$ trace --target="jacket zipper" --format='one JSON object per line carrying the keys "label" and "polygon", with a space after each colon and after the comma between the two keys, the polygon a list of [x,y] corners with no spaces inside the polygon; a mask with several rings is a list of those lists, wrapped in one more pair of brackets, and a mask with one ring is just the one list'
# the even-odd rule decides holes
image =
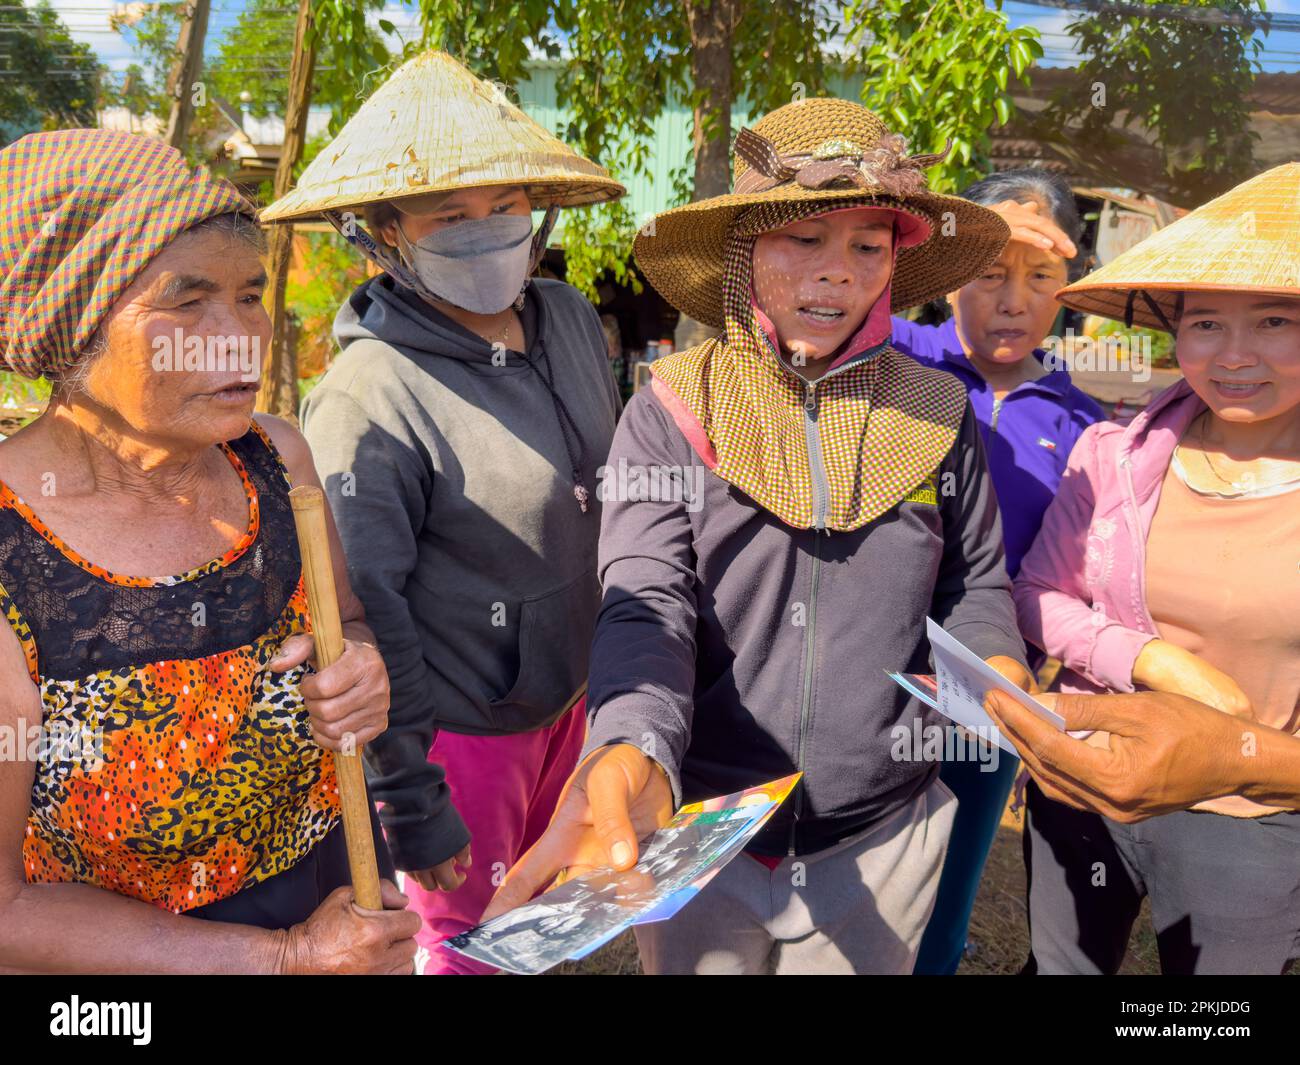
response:
{"label": "jacket zipper", "polygon": [[[804,769],[808,714],[812,697],[816,612],[821,564],[820,550],[821,534],[814,530],[810,590],[804,660],[804,677],[796,754],[796,770],[802,774]],[[788,851],[790,857],[795,856],[797,827],[803,810],[804,784],[801,780],[796,790],[794,800],[794,816],[791,824]]]}
{"label": "jacket zipper", "polygon": [[[804,424],[813,492],[813,552],[804,661],[804,678],[796,753],[796,768],[801,774],[804,770],[808,716],[812,698],[816,607],[821,568],[820,535],[825,528],[829,501],[829,489],[817,427],[817,384],[828,377],[847,369],[855,363],[848,363],[825,375],[817,381],[804,381]],[[795,790],[793,819],[791,823],[788,852],[793,857],[796,853],[797,826],[803,810],[804,784],[802,780]],[[779,364],[779,355],[764,331],[764,340]]]}
{"label": "jacket zipper", "polygon": [[1145,582],[1145,539],[1142,534],[1140,509],[1137,502],[1135,486],[1133,480],[1131,459],[1126,456],[1121,463],[1125,471],[1129,497],[1130,512],[1129,517],[1131,525],[1130,535],[1134,552],[1139,604],[1144,618],[1148,626],[1144,631],[1158,636],[1159,631],[1147,605]]}
{"label": "jacket zipper", "polygon": [[996,433],[999,416],[1002,405],[1006,397],[995,398],[993,403],[991,415],[990,428],[990,432]]}
{"label": "jacket zipper", "polygon": [[805,382],[804,424],[813,492],[813,529],[820,530],[825,528],[827,514],[829,490],[817,426],[817,403],[816,392],[817,382]]}

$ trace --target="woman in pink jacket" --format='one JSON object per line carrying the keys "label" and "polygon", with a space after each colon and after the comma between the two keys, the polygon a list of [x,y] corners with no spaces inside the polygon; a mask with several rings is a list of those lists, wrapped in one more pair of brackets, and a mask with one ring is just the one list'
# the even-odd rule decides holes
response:
{"label": "woman in pink jacket", "polygon": [[[1071,453],[1063,482],[1015,584],[1018,615],[1025,638],[1063,661],[1060,689],[1078,692],[1153,690],[1184,694],[1241,719],[1240,745],[1249,754],[1256,722],[1294,734],[1300,726],[1300,283],[1296,249],[1300,247],[1300,163],[1263,173],[1189,215],[1057,295],[1068,306],[1172,332],[1184,378],[1128,424],[1094,424]],[[1032,954],[1028,971],[1070,973],[1117,972],[1143,897],[1148,898],[1166,973],[1280,973],[1300,952],[1300,817],[1235,795],[1130,825],[1048,801],[1031,783],[1025,846]]]}

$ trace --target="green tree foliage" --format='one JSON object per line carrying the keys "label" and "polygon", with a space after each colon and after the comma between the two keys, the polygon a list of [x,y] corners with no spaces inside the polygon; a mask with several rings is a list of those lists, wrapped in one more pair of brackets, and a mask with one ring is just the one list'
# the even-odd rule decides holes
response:
{"label": "green tree foliage", "polygon": [[180,3],[148,4],[138,18],[111,16],[109,25],[129,41],[140,62],[130,64],[121,85],[106,81],[103,97],[104,106],[124,106],[142,117],[153,115],[165,124],[172,104],[165,91],[166,81],[176,57],[182,12]]}
{"label": "green tree foliage", "polygon": [[[698,102],[690,74],[690,32],[681,0],[617,0],[595,3],[585,0],[418,0],[425,45],[444,48],[480,75],[509,85],[528,77],[524,61],[538,54],[566,60],[557,82],[560,105],[571,111],[571,123],[559,134],[571,145],[624,180],[649,173],[658,117],[670,106],[694,107]],[[825,90],[825,63],[821,47],[835,26],[834,7],[789,0],[733,0],[737,13],[731,60],[731,95],[748,100],[751,118],[792,99],[797,85],[810,94]],[[565,224],[565,246],[568,280],[593,296],[596,281],[607,271],[615,280],[640,285],[629,267],[631,240],[648,219],[635,219],[626,203],[617,202],[570,213]],[[675,169],[673,202],[689,202],[693,190],[685,157]],[[730,139],[729,111],[724,111],[709,133]]]}
{"label": "green tree foliage", "polygon": [[0,146],[30,131],[96,125],[95,110],[101,67],[89,46],[73,41],[65,24],[45,0],[33,7],[26,7],[18,0],[0,5]]}
{"label": "green tree foliage", "polygon": [[[1086,150],[1111,151],[1123,140],[1119,130],[1148,129],[1164,159],[1172,199],[1182,205],[1195,205],[1226,191],[1255,171],[1247,101],[1263,46],[1248,18],[1265,10],[1264,0],[1183,0],[1183,7],[1213,9],[1248,21],[1243,25],[1172,17],[1156,10],[1144,15],[1104,10],[1081,14],[1066,27],[1086,57],[1079,67],[1079,88],[1059,92],[1043,119],[1060,129],[1068,124],[1079,129],[1070,136]],[[1154,0],[1136,0],[1150,6]]]}
{"label": "green tree foliage", "polygon": [[1007,91],[1009,76],[1023,77],[1035,59],[1043,55],[1037,31],[1029,26],[1012,30],[998,0],[990,7],[982,0],[945,0],[941,3],[913,0],[850,0],[844,13],[853,66],[864,74],[863,101],[885,119],[892,129],[905,135],[913,152],[940,151],[950,138],[953,146],[945,163],[927,172],[931,187],[940,192],[957,190],[989,172],[990,129],[1009,120],[1013,108]]}

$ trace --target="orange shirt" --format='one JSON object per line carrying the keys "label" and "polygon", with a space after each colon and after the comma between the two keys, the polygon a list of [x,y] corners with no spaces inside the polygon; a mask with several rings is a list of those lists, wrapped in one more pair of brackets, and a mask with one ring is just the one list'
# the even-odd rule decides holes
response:
{"label": "orange shirt", "polygon": [[[1248,696],[1260,723],[1293,733],[1300,729],[1300,488],[1272,495],[1230,498],[1199,494],[1188,486],[1171,463],[1147,541],[1146,588],[1148,606],[1161,638],[1197,655],[1233,678]],[[1258,816],[1277,811],[1235,796],[1204,803],[1196,808],[1238,816]]]}

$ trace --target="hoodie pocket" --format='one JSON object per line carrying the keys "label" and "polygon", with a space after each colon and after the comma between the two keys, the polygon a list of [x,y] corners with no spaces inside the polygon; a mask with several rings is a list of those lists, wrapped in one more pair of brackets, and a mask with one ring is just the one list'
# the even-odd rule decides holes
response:
{"label": "hoodie pocket", "polygon": [[555,720],[579,693],[587,678],[591,643],[601,595],[595,571],[583,573],[557,590],[522,600],[520,607],[518,674],[508,693],[488,703],[494,726],[505,732],[519,732],[545,726]]}

